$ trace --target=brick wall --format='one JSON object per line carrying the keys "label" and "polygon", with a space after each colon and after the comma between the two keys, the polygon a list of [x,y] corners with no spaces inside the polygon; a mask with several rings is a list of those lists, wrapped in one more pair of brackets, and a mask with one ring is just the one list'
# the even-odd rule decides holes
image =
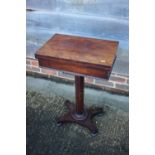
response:
{"label": "brick wall", "polygon": [[[86,77],[85,80],[86,85],[97,88],[101,89],[115,93],[119,93],[127,95],[129,94],[129,77],[126,75],[122,75],[112,72],[112,73],[109,80],[106,80],[98,78],[90,77]],[[69,82],[73,82],[74,80],[74,76],[66,72],[60,71],[54,69],[50,69],[39,67],[38,62],[36,59],[27,58],[26,61],[26,67],[27,75],[32,75],[47,78],[51,78],[55,77],[61,80],[64,80]]]}

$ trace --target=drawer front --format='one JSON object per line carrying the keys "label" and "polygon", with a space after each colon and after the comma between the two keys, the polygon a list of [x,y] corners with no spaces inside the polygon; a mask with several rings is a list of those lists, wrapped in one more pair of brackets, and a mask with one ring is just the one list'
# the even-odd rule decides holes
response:
{"label": "drawer front", "polygon": [[88,64],[84,64],[76,62],[69,61],[60,59],[42,58],[39,58],[38,56],[39,65],[43,67],[54,68],[54,69],[66,71],[80,74],[85,75],[97,77],[107,79],[109,78],[111,70],[109,68],[99,67],[94,65]]}

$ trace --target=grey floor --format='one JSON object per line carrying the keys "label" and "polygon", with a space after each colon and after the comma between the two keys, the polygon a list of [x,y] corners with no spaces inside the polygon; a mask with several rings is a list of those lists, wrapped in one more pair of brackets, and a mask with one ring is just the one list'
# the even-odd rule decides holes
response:
{"label": "grey floor", "polygon": [[74,92],[74,85],[65,83],[57,82],[50,80],[41,79],[27,76],[27,137],[27,155],[82,155],[128,155],[129,153],[129,121],[128,117],[129,105],[129,98],[126,96],[117,95],[108,93],[104,91],[92,89],[93,88],[85,88],[85,105],[89,107],[92,106],[98,106],[103,107],[104,111],[104,115],[94,117],[93,121],[95,121],[100,132],[93,138],[88,130],[78,125],[74,124],[66,124],[60,127],[57,126],[56,122],[56,118],[63,114],[68,110],[64,106],[65,99],[68,99],[74,102],[75,97]]}

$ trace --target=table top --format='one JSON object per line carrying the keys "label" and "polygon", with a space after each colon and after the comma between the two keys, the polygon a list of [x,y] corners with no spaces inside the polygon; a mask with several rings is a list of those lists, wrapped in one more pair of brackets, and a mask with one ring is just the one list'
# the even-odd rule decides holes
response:
{"label": "table top", "polygon": [[[50,67],[62,70],[69,71],[86,75],[88,75],[106,78],[109,76],[98,75],[94,74],[94,70],[92,73],[88,73],[90,68],[100,70],[107,71],[111,71],[114,61],[116,57],[116,53],[118,45],[118,41],[103,40],[99,39],[89,38],[74,36],[58,34],[55,34],[52,38],[47,41],[37,52],[35,55],[39,60],[39,64],[42,66],[46,67]],[[84,68],[89,70],[80,72],[80,67],[81,69]],[[68,68],[61,66],[60,68],[60,65],[68,65]],[[76,67],[72,69],[71,65],[76,66]],[[51,64],[55,63],[55,65]],[[70,68],[69,66],[70,63]]]}

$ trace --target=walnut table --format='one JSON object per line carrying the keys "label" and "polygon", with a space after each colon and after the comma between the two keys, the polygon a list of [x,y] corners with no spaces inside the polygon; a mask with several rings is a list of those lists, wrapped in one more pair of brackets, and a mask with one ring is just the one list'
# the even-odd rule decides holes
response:
{"label": "walnut table", "polygon": [[69,101],[66,101],[65,104],[68,108],[68,112],[62,116],[56,121],[61,124],[70,122],[79,124],[87,128],[94,134],[98,132],[96,125],[93,123],[92,118],[95,115],[103,112],[102,108],[90,108],[88,109],[84,108],[84,75],[107,79],[109,78],[116,56],[117,46],[118,48],[118,42],[116,41],[102,40],[98,39],[88,38],[59,34],[55,34],[52,38],[45,43],[36,53],[35,56],[38,60],[40,66],[61,70],[73,73],[75,76],[75,83],[76,101],[76,105],[75,105]]}

